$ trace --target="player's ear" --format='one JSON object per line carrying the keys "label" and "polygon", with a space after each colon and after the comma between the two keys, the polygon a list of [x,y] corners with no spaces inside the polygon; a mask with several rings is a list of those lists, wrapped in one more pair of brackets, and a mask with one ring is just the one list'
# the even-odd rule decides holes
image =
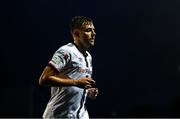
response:
{"label": "player's ear", "polygon": [[73,34],[77,37],[79,37],[79,32],[76,28],[73,32]]}

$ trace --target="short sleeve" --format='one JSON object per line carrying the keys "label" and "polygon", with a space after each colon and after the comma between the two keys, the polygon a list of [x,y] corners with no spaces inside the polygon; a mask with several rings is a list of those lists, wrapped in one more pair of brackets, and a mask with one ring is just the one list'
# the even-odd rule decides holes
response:
{"label": "short sleeve", "polygon": [[50,65],[54,67],[59,73],[60,71],[64,66],[65,68],[65,66],[68,62],[70,58],[70,53],[64,49],[61,49],[61,48],[57,50],[54,54],[52,58],[49,62],[48,65]]}

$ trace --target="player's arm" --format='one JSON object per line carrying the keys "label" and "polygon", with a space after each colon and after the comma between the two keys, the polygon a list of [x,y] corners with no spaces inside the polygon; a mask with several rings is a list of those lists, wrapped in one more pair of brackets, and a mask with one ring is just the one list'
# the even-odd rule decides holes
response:
{"label": "player's arm", "polygon": [[96,82],[93,79],[89,78],[83,78],[76,80],[69,79],[66,77],[60,77],[56,76],[57,71],[51,66],[46,66],[46,67],[41,75],[39,79],[39,83],[40,85],[49,86],[77,86],[83,88],[87,88],[92,87],[92,85]]}

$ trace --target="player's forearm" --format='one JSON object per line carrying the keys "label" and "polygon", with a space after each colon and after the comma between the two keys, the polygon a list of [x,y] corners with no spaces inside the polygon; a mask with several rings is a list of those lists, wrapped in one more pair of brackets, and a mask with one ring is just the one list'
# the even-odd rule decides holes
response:
{"label": "player's forearm", "polygon": [[78,81],[76,80],[69,79],[57,77],[58,76],[50,76],[48,77],[47,77],[46,81],[43,82],[43,85],[50,86],[77,86],[78,85]]}

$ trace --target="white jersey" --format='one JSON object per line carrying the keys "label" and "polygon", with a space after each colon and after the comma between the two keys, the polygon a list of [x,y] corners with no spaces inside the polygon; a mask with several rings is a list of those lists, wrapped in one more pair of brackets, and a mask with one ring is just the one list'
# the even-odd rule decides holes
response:
{"label": "white jersey", "polygon": [[[51,97],[48,103],[42,118],[73,118],[88,119],[89,117],[88,113],[85,106],[85,102],[86,100],[87,94],[86,90],[75,86],[62,86],[58,87],[51,87]],[[57,75],[67,77],[73,80],[76,80],[85,77],[91,77],[92,75],[92,58],[88,51],[87,53],[86,51],[86,57],[81,53],[73,43],[68,43],[68,44],[61,47],[55,52],[51,60],[50,60],[48,64],[54,67],[57,71]]]}

